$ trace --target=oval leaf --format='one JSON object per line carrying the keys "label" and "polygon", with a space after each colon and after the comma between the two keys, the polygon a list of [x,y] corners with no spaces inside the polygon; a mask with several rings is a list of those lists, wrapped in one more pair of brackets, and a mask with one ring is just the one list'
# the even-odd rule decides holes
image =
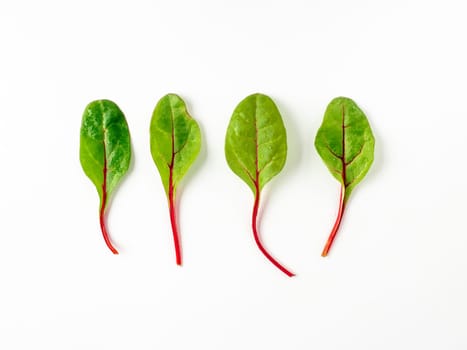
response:
{"label": "oval leaf", "polygon": [[177,185],[186,173],[198,155],[201,147],[201,135],[199,127],[195,120],[188,113],[184,101],[178,96],[174,94],[168,94],[159,100],[154,110],[150,126],[150,142],[151,154],[160,174],[162,182],[168,198],[170,215],[176,253],[176,260],[178,265],[181,265],[181,252],[178,232],[176,220],[175,201],[175,196]]}
{"label": "oval leaf", "polygon": [[234,173],[240,177],[248,185],[255,195],[255,200],[252,217],[252,228],[255,241],[261,251],[276,267],[289,276],[295,275],[286,269],[267,252],[260,239],[257,228],[257,216],[262,188],[276,175],[281,171],[285,164],[287,151],[286,132],[281,116],[273,100],[266,95],[258,94],[253,94],[241,101],[234,111],[227,130],[225,145],[225,153],[228,164]]}
{"label": "oval leaf", "polygon": [[338,97],[331,101],[326,110],[322,124],[317,133],[315,140],[315,146],[320,156],[332,174],[341,184],[341,194],[338,217],[330,236],[327,244],[323,252],[323,256],[326,256],[339,227],[341,221],[345,206],[351,193],[355,187],[364,177],[368,171],[374,159],[374,148],[375,140],[368,121],[365,115],[352,99],[342,97]]}
{"label": "oval leaf", "polygon": [[231,118],[227,131],[225,147],[226,159],[232,171],[248,184],[254,194],[282,170],[285,164],[287,151],[286,131],[280,114],[272,99],[265,95],[259,94],[253,94],[244,99],[236,108]]}
{"label": "oval leaf", "polygon": [[117,105],[113,102],[108,100],[98,100],[90,103],[86,107],[83,115],[80,136],[80,162],[85,173],[91,180],[94,184],[98,192],[100,200],[100,208],[99,212],[101,228],[106,244],[114,254],[118,254],[117,250],[111,244],[106,228],[104,216],[108,201],[113,191],[127,171],[129,167],[131,156],[130,136],[128,126],[124,115]]}

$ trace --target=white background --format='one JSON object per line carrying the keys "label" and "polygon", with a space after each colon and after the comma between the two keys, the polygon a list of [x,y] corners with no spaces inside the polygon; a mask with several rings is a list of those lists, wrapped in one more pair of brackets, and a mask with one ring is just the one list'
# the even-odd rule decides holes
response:
{"label": "white background", "polygon": [[[466,138],[467,27],[465,1],[290,1],[13,1],[0,2],[0,349],[185,349],[361,349],[467,349],[467,319]],[[285,169],[266,188],[262,211],[261,235],[270,252],[298,275],[291,280],[272,266],[256,249],[249,226],[253,199],[250,189],[228,169],[223,152],[225,131],[232,111],[239,101],[254,91],[269,94],[277,103],[287,128],[289,152]],[[353,98],[367,114],[376,138],[375,161],[369,173],[353,193],[339,234],[328,258],[319,257],[337,213],[339,186],[317,155],[313,142],[328,101],[341,95]],[[100,97],[114,100],[126,114],[132,138],[134,163],[111,202],[108,220],[111,236],[121,254],[114,257],[104,244],[98,225],[98,194],[81,169],[78,156],[81,116],[87,103]],[[184,253],[184,267],[176,267],[165,194],[149,151],[149,121],[157,100],[170,91],[182,96],[203,130],[203,152],[180,187],[180,224]]]}

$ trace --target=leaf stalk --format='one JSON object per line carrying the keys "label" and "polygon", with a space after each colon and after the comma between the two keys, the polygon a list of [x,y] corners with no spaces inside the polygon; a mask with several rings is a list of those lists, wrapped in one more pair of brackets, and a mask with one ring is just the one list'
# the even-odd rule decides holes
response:
{"label": "leaf stalk", "polygon": [[175,199],[174,192],[172,184],[170,184],[169,193],[169,206],[170,218],[173,236],[174,244],[176,259],[176,264],[180,266],[182,265],[182,257],[181,250],[180,239],[178,231],[176,213]]}
{"label": "leaf stalk", "polygon": [[107,246],[111,251],[114,255],[120,254],[112,244],[110,240],[109,235],[106,228],[105,217],[106,194],[104,191],[103,198],[99,216],[100,220],[100,225],[104,240]]}
{"label": "leaf stalk", "polygon": [[336,220],[329,237],[325,246],[322,252],[322,257],[326,257],[328,254],[331,247],[336,236],[341,223],[344,212],[345,206],[344,198],[345,196],[345,189],[344,185],[341,185],[340,197],[339,204],[339,208]]}
{"label": "leaf stalk", "polygon": [[113,246],[110,240],[109,235],[106,228],[105,217],[105,211],[107,203],[107,164],[106,145],[103,141],[104,157],[103,177],[102,192],[102,201],[100,211],[100,225],[104,240],[107,246],[111,251],[115,255],[119,254],[117,250]]}
{"label": "leaf stalk", "polygon": [[259,249],[268,260],[281,271],[289,277],[295,276],[295,274],[286,268],[270,255],[264,247],[261,241],[260,236],[257,229],[257,219],[260,201],[260,191],[258,183],[255,183],[256,189],[255,198],[252,216],[252,228],[255,241]]}

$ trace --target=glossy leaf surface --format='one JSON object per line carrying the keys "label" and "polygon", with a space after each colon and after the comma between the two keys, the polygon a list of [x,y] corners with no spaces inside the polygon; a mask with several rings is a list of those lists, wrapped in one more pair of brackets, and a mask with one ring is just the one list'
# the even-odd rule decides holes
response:
{"label": "glossy leaf surface", "polygon": [[80,161],[85,174],[89,177],[96,187],[100,200],[100,209],[99,211],[101,228],[105,241],[109,248],[114,254],[118,254],[117,250],[111,244],[107,231],[105,223],[105,212],[110,196],[118,184],[129,168],[131,156],[131,149],[129,129],[124,115],[117,105],[113,102],[108,100],[98,100],[90,103],[86,107],[83,115],[80,136]]}
{"label": "glossy leaf surface", "polygon": [[160,174],[163,185],[167,195],[176,253],[176,261],[179,266],[182,262],[178,231],[176,219],[175,200],[176,188],[179,183],[195,160],[199,153],[201,145],[201,135],[199,127],[195,120],[191,117],[187,111],[185,103],[180,97],[174,94],[168,94],[159,100],[154,110],[150,126],[150,143],[151,153],[154,161]]}
{"label": "glossy leaf surface", "polygon": [[276,175],[281,171],[286,161],[287,149],[286,131],[280,113],[272,99],[262,94],[254,94],[245,98],[235,109],[231,118],[227,131],[225,145],[225,153],[228,164],[234,173],[240,177],[251,189],[255,197],[252,219],[252,228],[255,240],[262,253],[277,267],[289,276],[294,276],[270,255],[263,246],[257,230],[257,216],[262,188]]}
{"label": "glossy leaf surface", "polygon": [[315,140],[315,146],[320,156],[332,174],[341,184],[341,194],[338,217],[334,226],[327,244],[323,252],[323,256],[327,255],[340,224],[345,207],[350,195],[355,187],[364,177],[367,173],[374,159],[374,150],[375,140],[368,121],[365,115],[352,99],[342,97],[338,97],[331,101],[326,110],[322,124],[317,133]]}

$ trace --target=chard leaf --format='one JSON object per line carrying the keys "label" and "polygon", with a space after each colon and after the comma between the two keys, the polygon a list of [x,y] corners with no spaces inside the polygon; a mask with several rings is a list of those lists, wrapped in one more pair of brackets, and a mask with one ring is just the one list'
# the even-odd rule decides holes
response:
{"label": "chard leaf", "polygon": [[252,217],[252,228],[255,241],[261,252],[278,268],[290,277],[294,275],[271,256],[263,246],[257,228],[257,217],[260,200],[260,193],[264,186],[276,175],[281,171],[285,163],[287,151],[286,132],[280,113],[272,99],[265,95],[257,93],[249,96],[239,103],[233,113],[227,131],[225,143],[225,153],[228,164],[234,173],[240,177],[252,190],[255,198]]}
{"label": "chard leaf", "polygon": [[338,97],[331,101],[326,110],[322,124],[317,133],[315,140],[315,146],[320,156],[332,174],[341,184],[341,189],[339,209],[337,218],[326,245],[321,256],[326,256],[336,235],[341,222],[345,207],[350,195],[355,187],[364,177],[367,173],[374,159],[374,150],[375,140],[368,121],[365,115],[353,100],[343,97]]}
{"label": "chard leaf", "polygon": [[191,117],[187,111],[185,103],[180,97],[174,94],[168,94],[160,99],[156,106],[152,116],[150,127],[150,146],[153,159],[160,174],[163,185],[167,195],[176,255],[176,263],[181,266],[182,262],[181,249],[176,217],[175,199],[177,186],[195,160],[199,153],[201,145],[201,135],[199,127],[195,120]]}
{"label": "chard leaf", "polygon": [[108,100],[96,100],[87,105],[83,114],[80,135],[80,161],[85,174],[89,177],[96,187],[100,200],[99,216],[102,233],[105,241],[108,247],[115,255],[119,253],[113,246],[111,242],[106,227],[105,218],[105,212],[109,200],[112,193],[129,168],[131,153],[130,136],[128,126],[124,115],[117,105],[113,102]]}

